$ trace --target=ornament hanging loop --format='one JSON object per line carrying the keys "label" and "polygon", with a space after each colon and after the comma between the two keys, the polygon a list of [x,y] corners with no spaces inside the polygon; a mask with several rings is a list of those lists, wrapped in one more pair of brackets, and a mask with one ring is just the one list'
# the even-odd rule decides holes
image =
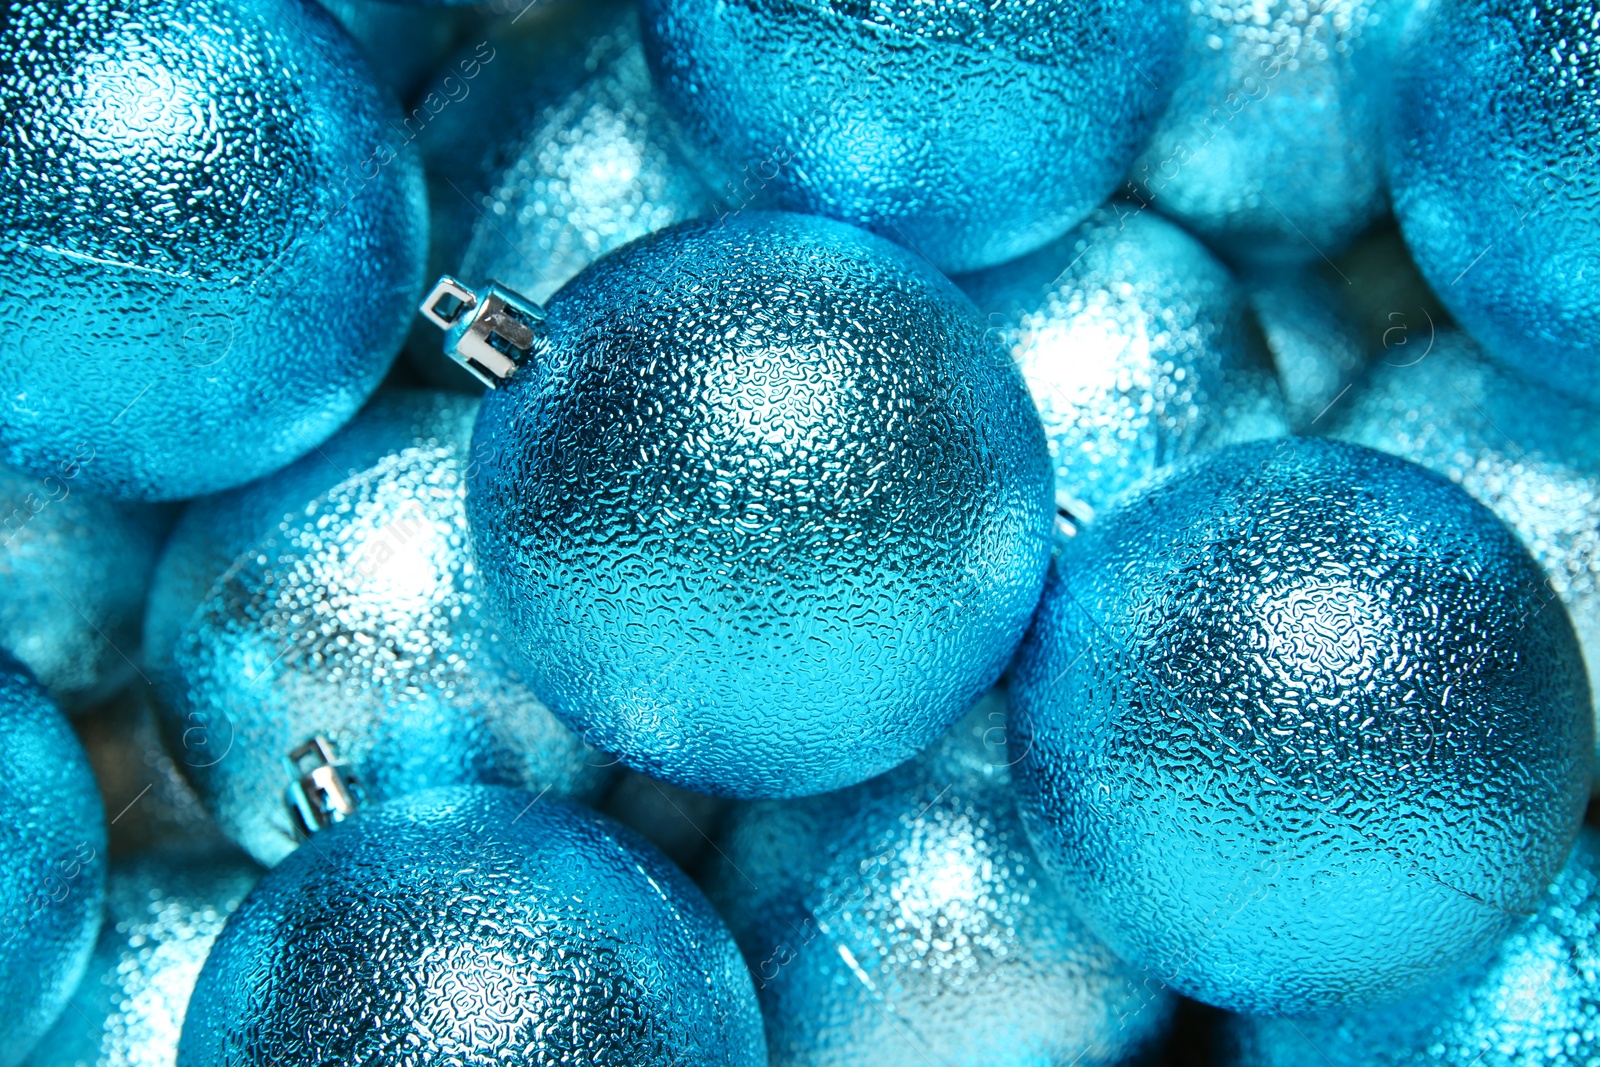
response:
{"label": "ornament hanging loop", "polygon": [[285,792],[291,818],[300,834],[307,837],[349,817],[356,809],[358,801],[354,789],[355,781],[346,764],[338,760],[331,740],[319,734],[287,753],[285,761],[293,780]]}
{"label": "ornament hanging loop", "polygon": [[507,381],[524,361],[548,347],[543,327],[545,311],[513,291],[492,281],[481,294],[448,275],[441,277],[418,309],[423,316],[446,332],[444,352],[492,389]]}

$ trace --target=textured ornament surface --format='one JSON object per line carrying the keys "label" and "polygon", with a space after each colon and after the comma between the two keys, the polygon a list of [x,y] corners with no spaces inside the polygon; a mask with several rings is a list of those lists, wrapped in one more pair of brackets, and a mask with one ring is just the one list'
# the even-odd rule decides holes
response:
{"label": "textured ornament surface", "polygon": [[1450,478],[1511,526],[1541,566],[1569,612],[1585,656],[1591,685],[1600,688],[1600,411],[1552,391],[1494,363],[1469,337],[1454,330],[1438,334],[1423,358],[1377,362],[1364,382],[1329,416],[1328,434],[1399,456]]}
{"label": "textured ornament surface", "polygon": [[85,468],[77,461],[43,480],[0,466],[0,645],[24,662],[66,712],[76,712],[110,696],[134,677],[145,597],[168,521],[155,509],[85,493],[76,476]]}
{"label": "textured ornament surface", "polygon": [[1413,0],[1191,0],[1182,73],[1170,107],[1133,168],[1131,188],[1234,260],[1310,262],[1335,253],[1386,209],[1381,124],[1398,40]]}
{"label": "textured ornament surface", "polygon": [[289,1063],[379,1063],[399,1067],[452,1063],[468,1067],[547,1067],[574,1062],[634,1067],[758,1067],[766,1062],[759,1006],[733,939],[699,891],[659,853],[614,823],[565,803],[516,790],[473,787],[430,792],[375,807],[327,831],[263,878],[219,938],[193,996],[179,1054],[180,1067],[274,1067]]}
{"label": "textured ornament surface", "polygon": [[1025,377],[1049,439],[1058,489],[1093,509],[1104,508],[1144,477],[1190,454],[1227,443],[1287,433],[1280,393],[1259,335],[1248,328],[1246,295],[1227,269],[1193,238],[1157,215],[1115,201],[1097,211],[1071,234],[1020,260],[958,279],[1003,338]]}
{"label": "textured ornament surface", "polygon": [[1600,1060],[1600,834],[1586,828],[1565,868],[1534,918],[1503,941],[1490,962],[1392,1007],[1359,1014],[1334,1013],[1303,1019],[1233,1017],[1225,1026],[1222,1062],[1232,1067],[1590,1067]]}
{"label": "textured ornament surface", "polygon": [[13,6],[0,34],[0,147],[10,178],[0,196],[0,273],[9,297],[0,313],[0,457],[43,478],[90,449],[79,478],[93,490],[131,498],[176,499],[224,489],[282,467],[326,438],[355,412],[381,379],[403,338],[421,281],[427,208],[415,151],[391,147],[388,109],[353,43],[320,7],[302,0],[30,0]]}
{"label": "textured ornament surface", "polygon": [[1276,269],[1244,278],[1251,304],[1271,352],[1291,425],[1301,434],[1320,429],[1333,404],[1359,376],[1370,355],[1354,312],[1335,287],[1310,270],[1292,271]]}
{"label": "textured ornament surface", "polygon": [[1418,266],[1456,319],[1495,356],[1561,390],[1600,404],[1600,163],[1600,4],[1587,0],[1554,4],[1520,0],[1450,0],[1425,4],[1408,26],[1397,75],[1388,152],[1395,211]]}
{"label": "textured ornament surface", "polygon": [[104,926],[86,972],[73,997],[73,1008],[65,1011],[29,1061],[29,1067],[171,1067],[175,1063],[182,1023],[195,982],[218,933],[261,874],[261,869],[232,849],[218,853],[179,851],[147,853],[117,861],[109,872]]}
{"label": "textured ornament surface", "polygon": [[843,787],[886,770],[931,742],[995,680],[1025,629],[1043,578],[1053,512],[1047,450],[1024,385],[965,297],[910,254],[857,229],[815,217],[749,212],[653,234],[595,263],[549,305],[548,348],[483,403],[467,509],[487,591],[533,689],[591,742],[639,770],[697,791],[740,796],[789,796]]}
{"label": "textured ornament surface", "polygon": [[147,634],[170,745],[224,831],[263,863],[274,864],[298,843],[283,792],[292,780],[284,758],[320,733],[352,768],[368,803],[435,786],[488,782],[592,799],[606,786],[609,761],[562,725],[502,660],[499,637],[483,615],[479,577],[468,544],[463,497],[476,399],[452,395],[407,392],[381,394],[352,424],[306,459],[260,483],[191,506],[174,532],[152,588]]}
{"label": "textured ornament surface", "polygon": [[457,274],[464,278],[492,278],[541,305],[578,272],[602,254],[658,229],[711,212],[716,205],[712,193],[679,149],[676,127],[655,94],[639,39],[636,14],[629,10],[613,20],[604,33],[586,42],[587,76],[571,91],[545,104],[531,123],[510,127],[507,143],[492,149],[497,166],[479,203]]}
{"label": "textured ornament surface", "polygon": [[1015,258],[1066,232],[1112,192],[1159,117],[1176,70],[1180,14],[1170,0],[1060,0],[908,3],[829,0],[648,0],[642,5],[647,46],[663,97],[704,155],[717,192],[739,206],[750,203],[826,215],[867,228],[921,253],[945,271],[972,270]]}
{"label": "textured ornament surface", "polygon": [[100,924],[105,891],[105,826],[88,761],[67,723],[40,686],[17,662],[0,652],[0,777],[7,785],[0,793],[0,1035],[0,1066],[18,1066],[65,1007],[88,962]]}
{"label": "textured ornament surface", "polygon": [[1006,761],[1003,696],[995,691],[915,761],[850,790],[794,801],[762,801],[740,807],[721,843],[708,891],[740,942],[762,998],[773,1067],[846,1065],[988,1067],[1054,1064],[1112,1067],[1148,1050],[1170,1019],[1175,997],[1117,959],[1074,916],[1035,860],[1016,814]]}
{"label": "textured ornament surface", "polygon": [[1565,859],[1587,801],[1593,730],[1587,681],[1572,628],[1529,554],[1489,511],[1444,479],[1396,458],[1344,443],[1302,439],[1236,446],[1193,461],[1090,526],[1052,580],[1013,674],[1011,738],[1024,818],[1034,842],[1090,927],[1117,952],[1195,998],[1235,1010],[1289,1014],[1378,1004],[1480,960],[1536,906]]}

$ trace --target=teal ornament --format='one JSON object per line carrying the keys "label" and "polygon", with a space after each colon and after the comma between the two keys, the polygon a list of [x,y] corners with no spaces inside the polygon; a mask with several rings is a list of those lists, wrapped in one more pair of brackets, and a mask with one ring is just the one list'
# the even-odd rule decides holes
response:
{"label": "teal ornament", "polygon": [[601,795],[611,774],[607,760],[559,722],[505,662],[503,641],[488,620],[465,529],[465,481],[475,460],[470,440],[478,401],[454,394],[382,393],[352,424],[307,458],[260,483],[192,505],[175,530],[154,582],[146,627],[169,746],[224,831],[265,865],[279,862],[314,826],[295,814],[285,790],[324,763],[343,766],[366,804],[430,787],[481,782],[520,785],[587,800]]}
{"label": "teal ornament", "polygon": [[234,851],[169,850],[139,854],[114,862],[109,872],[105,921],[86,972],[73,997],[73,1010],[65,1011],[29,1062],[29,1067],[173,1067],[190,995],[215,938],[261,874],[261,869]]}
{"label": "teal ornament", "polygon": [[1464,333],[1451,329],[1386,352],[1367,377],[1328,417],[1327,434],[1409,459],[1455,482],[1509,525],[1540,565],[1570,616],[1582,648],[1591,685],[1600,705],[1600,411],[1498,365]]}
{"label": "teal ornament", "polygon": [[353,415],[381,380],[401,344],[421,277],[427,220],[420,166],[389,125],[392,113],[350,39],[310,0],[29,0],[13,5],[0,33],[0,147],[9,178],[0,197],[0,280],[9,296],[0,315],[0,460],[45,479],[78,461],[82,488],[126,499],[171,500],[215,492],[264,475],[311,451]]}
{"label": "teal ornament", "polygon": [[1355,382],[1368,362],[1370,351],[1354,312],[1339,289],[1312,270],[1278,270],[1249,275],[1245,279],[1250,301],[1271,353],[1291,426],[1298,434],[1322,430],[1336,403]]}
{"label": "teal ornament", "polygon": [[1534,560],[1495,515],[1447,480],[1395,457],[1344,443],[1304,438],[1239,445],[1190,460],[1088,527],[1057,568],[1012,673],[1010,739],[1024,820],[1036,848],[1087,925],[1119,955],[1196,999],[1241,1012],[1289,1015],[1390,1003],[1484,959],[1537,905],[1566,858],[1588,799],[1595,726],[1578,641]]}
{"label": "teal ornament", "polygon": [[1062,239],[1016,261],[958,279],[1008,348],[1027,382],[1049,440],[1057,487],[1073,520],[1081,523],[1166,465],[1217,445],[1287,433],[1283,404],[1268,355],[1249,316],[1247,293],[1224,265],[1178,227],[1133,205],[1112,201]]}
{"label": "teal ornament", "polygon": [[179,1049],[178,1067],[276,1067],[285,1063],[494,1064],[510,1067],[576,1063],[625,1064],[631,1067],[763,1067],[767,1062],[754,990],[731,936],[695,886],[649,845],[611,821],[555,799],[497,787],[465,787],[424,793],[376,806],[332,828],[263,877],[219,937],[195,988]]}
{"label": "teal ornament", "polygon": [[1536,914],[1502,942],[1488,962],[1389,1007],[1362,1013],[1331,1013],[1307,1018],[1233,1017],[1224,1024],[1220,1061],[1223,1067],[1585,1067],[1600,1058],[1600,891],[1600,834],[1585,828],[1564,870],[1546,895]]}
{"label": "teal ornament", "polygon": [[423,310],[448,331],[447,348],[493,383],[473,435],[477,464],[468,485],[468,518],[489,601],[519,666],[552,709],[594,744],[644,773],[699,792],[741,797],[807,795],[863,781],[912,756],[962,715],[1003,670],[1033,611],[1048,555],[1053,512],[1046,446],[1022,381],[964,296],[923,262],[879,237],[818,217],[749,212],[663,230],[603,257],[561,290],[545,312],[500,286],[478,294],[444,278]]}
{"label": "teal ornament", "polygon": [[0,652],[0,774],[7,786],[0,794],[0,994],[0,1067],[18,1067],[64,1009],[87,964],[100,926],[105,891],[106,833],[98,795],[84,752],[65,719],[25,668]]}
{"label": "teal ornament", "polygon": [[121,502],[86,491],[79,476],[95,458],[91,453],[42,479],[0,466],[0,645],[25,663],[63,710],[76,714],[109,697],[135,678],[145,597],[169,520],[160,510],[144,505]]}
{"label": "teal ornament", "polygon": [[1600,6],[1592,0],[1548,4],[1527,0],[1455,0],[1421,5],[1405,34],[1393,96],[1387,155],[1396,215],[1418,266],[1454,318],[1496,358],[1551,387],[1600,405],[1600,351],[1594,310],[1600,305]]}
{"label": "teal ornament", "polygon": [[413,92],[439,67],[455,44],[457,35],[465,28],[461,13],[447,6],[427,5],[412,6],[387,0],[318,0],[358,44],[377,81],[404,105],[409,104]]}
{"label": "teal ornament", "polygon": [[1382,135],[1398,42],[1413,0],[1207,0],[1189,5],[1183,71],[1168,109],[1131,171],[1130,194],[1161,209],[1232,260],[1259,263],[1315,262],[1338,252],[1387,209]]}
{"label": "teal ornament", "polygon": [[766,206],[829,216],[870,230],[918,252],[946,272],[976,270],[1028,253],[1077,224],[1112,192],[1159,119],[1177,69],[1180,12],[1169,0],[995,2],[976,5],[954,0],[919,3],[776,3],[769,0],[646,0],[642,7],[647,50],[664,100],[683,125],[718,193],[737,207]]}
{"label": "teal ornament", "polygon": [[1014,806],[1006,754],[1003,694],[995,692],[917,759],[867,783],[819,797],[741,805],[720,845],[707,890],[739,940],[761,995],[773,1067],[838,1067],[866,1062],[895,1067],[940,1063],[952,1067],[1011,1067],[1054,1063],[1104,1067],[1136,1061],[1159,1045],[1177,1001],[1160,983],[1119,960],[1085,928],[1034,858]]}

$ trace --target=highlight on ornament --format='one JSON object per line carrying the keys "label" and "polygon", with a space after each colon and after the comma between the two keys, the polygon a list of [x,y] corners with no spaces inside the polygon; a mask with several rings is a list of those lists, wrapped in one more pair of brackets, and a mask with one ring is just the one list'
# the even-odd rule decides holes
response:
{"label": "highlight on ornament", "polygon": [[1471,0],[8,0],[0,10],[0,1059],[0,1067],[735,1065],[739,1067],[1591,1067],[1600,1062],[1600,717],[1600,6]]}

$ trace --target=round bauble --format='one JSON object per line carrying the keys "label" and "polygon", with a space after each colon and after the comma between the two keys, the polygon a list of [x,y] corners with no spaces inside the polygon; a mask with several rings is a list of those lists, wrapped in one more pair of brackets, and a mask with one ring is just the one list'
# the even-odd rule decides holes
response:
{"label": "round bauble", "polygon": [[389,0],[318,0],[358,44],[377,81],[404,104],[410,100],[412,93],[440,64],[455,43],[455,38],[464,27],[460,13],[441,6],[411,7]]}
{"label": "round bauble", "polygon": [[1558,389],[1600,404],[1600,353],[1595,310],[1600,303],[1600,6],[1591,0],[1549,5],[1528,0],[1452,0],[1421,5],[1406,30],[1392,103],[1388,158],[1396,214],[1419,267],[1454,317],[1496,357]]}
{"label": "round bauble", "polygon": [[1037,864],[1016,815],[1006,762],[1003,696],[987,698],[917,760],[852,789],[795,801],[762,801],[740,807],[722,843],[708,890],[742,947],[762,1000],[773,1067],[840,1067],[869,1061],[887,1067],[940,1063],[952,1067],[1003,1067],[1051,1063],[1104,1067],[1133,1061],[1162,1035],[1176,999],[1156,981],[1121,962],[1083,926]]}
{"label": "round bauble", "polygon": [[492,1063],[513,1067],[582,1062],[652,1067],[685,1064],[755,1067],[766,1062],[758,1003],[733,940],[699,891],[653,848],[608,820],[547,797],[492,786],[429,792],[369,809],[327,831],[265,876],[220,935],[193,994],[178,1058],[179,1067],[264,1067],[286,1063]]}
{"label": "round bauble", "polygon": [[1386,209],[1382,143],[1382,122],[1398,40],[1413,0],[1270,0],[1207,0],[1189,5],[1182,74],[1168,110],[1134,166],[1129,186],[1131,193],[1177,219],[1233,260],[1317,262],[1342,248]]}
{"label": "round bauble", "polygon": [[1222,264],[1178,227],[1136,206],[1112,202],[1062,239],[1022,259],[959,279],[999,333],[1025,377],[1049,439],[1057,484],[1074,519],[1087,519],[1160,467],[1212,446],[1287,433],[1281,399],[1268,356],[1249,318],[1245,292]]}
{"label": "round bauble", "polygon": [[0,193],[0,278],[9,296],[0,315],[0,459],[45,478],[64,464],[79,460],[83,488],[126,498],[175,499],[213,492],[263,475],[305,454],[349,418],[377,385],[402,342],[423,265],[427,213],[419,165],[388,124],[388,107],[352,43],[320,6],[300,0],[29,0],[13,7],[0,35],[0,145],[12,178]]}
{"label": "round bauble", "polygon": [[966,711],[1006,664],[1036,602],[1049,549],[1053,507],[1046,447],[1023,383],[966,298],[917,258],[863,231],[815,217],[747,212],[716,222],[689,223],[640,240],[596,262],[557,295],[532,340],[536,355],[485,401],[475,434],[467,513],[487,592],[530,684],[571,726],[636,769],[696,791],[745,797],[811,794],[859,782],[909,758]]}
{"label": "round bauble", "polygon": [[0,1067],[17,1067],[62,1011],[88,962],[100,924],[105,891],[106,827],[89,765],[67,722],[34,678],[7,654],[0,652],[0,777],[7,785],[0,793],[0,984]]}
{"label": "round bauble", "polygon": [[93,455],[41,480],[0,466],[0,644],[27,665],[61,708],[73,714],[111,696],[135,677],[144,600],[169,519],[156,508],[124,503],[84,491],[77,478]]}
{"label": "round bauble", "polygon": [[1333,405],[1359,376],[1369,357],[1369,349],[1354,309],[1347,304],[1339,290],[1315,272],[1278,269],[1245,277],[1249,300],[1270,348],[1291,426],[1301,434],[1323,429],[1323,420],[1331,415]]}
{"label": "round bauble", "polygon": [[1327,418],[1327,434],[1406,458],[1451,479],[1494,512],[1520,536],[1571,615],[1596,697],[1600,699],[1600,412],[1497,365],[1466,335],[1451,329],[1403,348],[1392,350]]}
{"label": "round bauble", "polygon": [[1390,1001],[1481,959],[1535,907],[1564,861],[1586,804],[1594,732],[1587,683],[1573,630],[1531,556],[1490,512],[1443,478],[1388,455],[1336,442],[1302,439],[1235,446],[1192,461],[1088,527],[1052,580],[1013,673],[1011,737],[1024,819],[1036,846],[1089,926],[1117,952],[1189,996],[1238,1011],[1292,1014]]}
{"label": "round bauble", "polygon": [[29,1067],[170,1067],[175,1061],[182,1025],[194,984],[215,938],[260,875],[261,869],[237,852],[166,851],[145,853],[118,861],[110,866],[104,926],[87,970],[74,995],[73,1010],[65,1011],[29,1061]]}
{"label": "round bauble", "polygon": [[1062,234],[1112,192],[1159,117],[1176,67],[1179,11],[1167,0],[1002,2],[976,5],[950,0],[921,4],[837,4],[648,0],[642,6],[647,48],[663,96],[704,158],[716,191],[737,206],[760,204],[825,215],[860,225],[919,252],[945,271],[972,270],[1015,258]]}
{"label": "round bauble", "polygon": [[1489,962],[1393,1006],[1363,1013],[1334,1013],[1302,1019],[1233,1017],[1224,1024],[1221,1062],[1229,1067],[1587,1067],[1600,1057],[1600,992],[1595,973],[1600,964],[1600,834],[1585,828],[1568,863],[1532,919],[1502,942]]}
{"label": "round bauble", "polygon": [[500,638],[484,616],[480,580],[466,539],[464,498],[477,400],[443,393],[382,393],[352,424],[309,457],[261,482],[190,506],[174,531],[153,585],[146,629],[169,745],[224,831],[269,866],[293,849],[303,833],[284,791],[329,754],[297,749],[325,738],[334,762],[347,764],[364,804],[435,786],[489,782],[593,800],[610,778],[609,761],[561,724],[503,661]]}

